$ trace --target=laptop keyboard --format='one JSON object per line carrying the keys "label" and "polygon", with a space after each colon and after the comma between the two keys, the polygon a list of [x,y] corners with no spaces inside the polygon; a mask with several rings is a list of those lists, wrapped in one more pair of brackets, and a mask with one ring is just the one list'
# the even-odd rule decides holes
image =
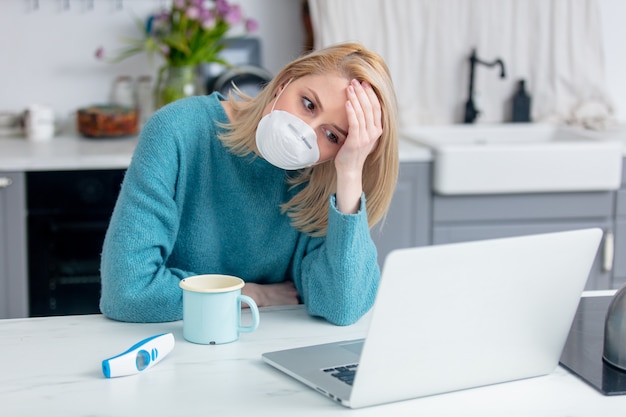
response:
{"label": "laptop keyboard", "polygon": [[329,374],[335,377],[349,385],[352,387],[358,364],[348,364],[350,365],[345,365],[337,367],[323,369],[324,372]]}

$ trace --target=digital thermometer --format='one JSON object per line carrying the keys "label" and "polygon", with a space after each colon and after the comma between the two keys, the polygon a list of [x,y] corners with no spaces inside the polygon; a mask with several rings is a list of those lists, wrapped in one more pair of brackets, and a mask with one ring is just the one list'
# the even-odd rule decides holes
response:
{"label": "digital thermometer", "polygon": [[135,374],[146,370],[152,367],[162,360],[166,355],[172,351],[175,343],[174,337],[172,333],[166,333],[147,338],[139,342],[131,347],[126,351],[118,355],[102,361],[102,369],[103,373],[106,378],[111,378]]}

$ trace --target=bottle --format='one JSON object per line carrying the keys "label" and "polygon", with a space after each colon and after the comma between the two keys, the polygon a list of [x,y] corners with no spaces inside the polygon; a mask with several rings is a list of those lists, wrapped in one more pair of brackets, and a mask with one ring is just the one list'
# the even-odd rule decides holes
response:
{"label": "bottle", "polygon": [[521,79],[518,83],[518,89],[513,97],[512,114],[512,122],[529,122],[531,121],[530,117],[531,99],[525,88],[525,80]]}

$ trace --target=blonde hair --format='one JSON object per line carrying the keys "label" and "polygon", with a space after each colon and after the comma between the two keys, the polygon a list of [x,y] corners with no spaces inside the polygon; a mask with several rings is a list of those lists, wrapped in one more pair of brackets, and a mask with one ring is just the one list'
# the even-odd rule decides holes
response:
{"label": "blonde hair", "polygon": [[[366,81],[371,85],[381,103],[383,132],[375,148],[366,160],[363,169],[363,188],[367,201],[368,223],[370,228],[380,221],[387,212],[397,182],[398,172],[397,104],[392,81],[387,66],[378,55],[357,43],[344,43],[311,52],[293,61],[283,68],[256,97],[252,98],[236,90],[228,96],[233,112],[233,120],[226,126],[227,130],[219,139],[235,154],[245,156],[253,152],[258,155],[255,139],[256,129],[266,107],[274,98],[280,87],[290,80],[309,75],[327,75],[334,72],[350,80]],[[300,231],[315,236],[326,236],[328,224],[328,199],[336,190],[336,170],[332,160],[298,171],[288,181],[292,187],[303,187],[290,201],[281,205],[281,210],[291,218],[293,226]]]}

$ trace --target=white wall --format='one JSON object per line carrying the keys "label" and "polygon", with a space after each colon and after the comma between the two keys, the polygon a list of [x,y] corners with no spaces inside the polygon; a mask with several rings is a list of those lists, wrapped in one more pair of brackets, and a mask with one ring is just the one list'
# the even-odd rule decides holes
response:
{"label": "white wall", "polygon": [[[71,121],[76,109],[88,105],[107,102],[113,82],[118,75],[130,75],[135,77],[145,74],[155,75],[158,62],[151,64],[144,55],[133,57],[116,64],[95,60],[94,53],[100,45],[112,52],[122,47],[120,37],[138,37],[138,30],[135,25],[133,15],[143,18],[167,2],[165,0],[0,0],[0,111],[20,112],[33,102],[52,105],[58,118]],[[258,20],[260,27],[256,35],[262,39],[262,64],[273,73],[301,53],[304,36],[300,14],[301,0],[232,0],[232,3],[240,4],[245,14]]]}
{"label": "white wall", "polygon": [[[98,45],[113,50],[121,46],[118,38],[136,36],[137,32],[133,22],[133,14],[143,17],[167,0],[0,0],[0,111],[20,112],[30,103],[46,103],[53,106],[59,118],[70,118],[78,107],[108,101],[111,85],[116,76],[124,74],[135,76],[154,73],[155,69],[144,56],[134,57],[118,64],[110,64],[95,60],[94,53]],[[301,0],[232,0],[242,5],[244,12],[260,21],[259,36],[263,43],[263,65],[274,73],[301,52],[304,37],[300,17]],[[626,32],[626,0],[599,0],[602,12],[605,47],[607,80],[619,121],[626,122],[626,49],[623,45]],[[39,9],[33,10],[34,4],[39,4]]]}

